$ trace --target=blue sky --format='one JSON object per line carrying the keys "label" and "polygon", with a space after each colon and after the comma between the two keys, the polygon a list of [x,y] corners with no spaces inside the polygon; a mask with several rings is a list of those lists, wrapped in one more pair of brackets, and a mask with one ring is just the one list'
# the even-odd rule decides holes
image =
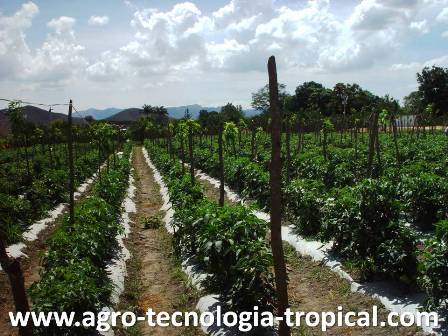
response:
{"label": "blue sky", "polygon": [[381,95],[388,93],[400,99],[416,87],[416,72],[429,65],[448,66],[448,0],[366,0],[358,1],[326,0],[226,0],[204,1],[146,0],[71,1],[41,0],[28,1],[8,0],[0,3],[0,92],[7,97],[52,103],[73,99],[79,108],[98,107],[96,108],[139,106],[145,103],[170,106],[196,103],[211,106],[232,102],[246,106],[250,105],[251,93],[267,83],[266,62],[271,53],[276,56],[279,69],[279,79],[291,91],[304,81],[315,80],[331,87],[338,82],[356,82],[375,93]]}

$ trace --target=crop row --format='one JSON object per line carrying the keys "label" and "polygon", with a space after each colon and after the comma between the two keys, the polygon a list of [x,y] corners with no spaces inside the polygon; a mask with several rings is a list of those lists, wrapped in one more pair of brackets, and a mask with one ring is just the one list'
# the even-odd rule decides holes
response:
{"label": "crop row", "polygon": [[236,311],[244,311],[257,306],[262,310],[273,311],[275,300],[272,269],[273,260],[266,238],[268,231],[268,224],[255,216],[250,209],[242,206],[220,206],[215,202],[208,200],[203,194],[200,186],[196,181],[192,182],[186,175],[182,176],[182,167],[178,160],[173,161],[165,149],[147,143],[146,147],[154,164],[161,173],[168,188],[175,213],[173,221],[174,231],[173,245],[177,256],[184,258],[193,256],[195,261],[203,273],[207,273],[207,279],[202,283],[208,293],[220,293],[220,300],[229,304],[229,309]]}
{"label": "crop row", "polygon": [[[43,267],[40,280],[32,285],[30,292],[33,303],[33,310],[40,312],[64,311],[77,313],[78,320],[85,311],[99,312],[103,308],[110,304],[111,293],[114,289],[106,272],[106,266],[117,253],[118,245],[116,237],[123,229],[118,218],[122,210],[121,203],[127,189],[130,166],[129,158],[131,147],[126,145],[123,154],[115,160],[115,164],[110,167],[94,185],[91,196],[81,201],[75,208],[75,223],[71,225],[67,216],[63,218],[63,222],[48,240],[48,251],[43,258]],[[53,325],[38,331],[41,335],[87,335],[92,334],[92,330],[77,328],[65,330]]]}

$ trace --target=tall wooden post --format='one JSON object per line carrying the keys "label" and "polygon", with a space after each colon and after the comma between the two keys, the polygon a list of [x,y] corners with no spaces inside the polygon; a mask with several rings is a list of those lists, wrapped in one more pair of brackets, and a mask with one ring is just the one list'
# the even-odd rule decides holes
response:
{"label": "tall wooden post", "polygon": [[181,155],[182,171],[182,175],[186,174],[185,173],[185,157],[184,140],[184,136],[185,135],[181,134],[181,140],[180,138],[181,145],[180,143],[181,151]]}
{"label": "tall wooden post", "polygon": [[[6,249],[5,241],[3,236],[0,232],[0,264],[8,276],[12,292],[16,310],[16,312],[20,312],[24,314],[30,310],[26,292],[23,274],[18,260],[10,258],[7,254]],[[33,332],[32,323],[28,323],[27,327],[19,327],[19,336],[32,336]]]}
{"label": "tall wooden post", "polygon": [[218,147],[219,165],[220,189],[219,205],[224,207],[224,190],[225,192],[224,185],[224,170],[223,149],[222,139],[223,133],[223,128],[222,124],[219,125],[218,136]]}
{"label": "tall wooden post", "polygon": [[401,163],[400,153],[399,148],[398,139],[398,135],[396,121],[397,123],[395,115],[392,115],[391,120],[391,124],[393,133],[393,137],[395,148],[396,160],[398,165],[402,164]]}
{"label": "tall wooden post", "polygon": [[288,110],[288,114],[286,118],[286,167],[286,183],[289,183],[290,179],[291,161],[291,144],[290,115]]}
{"label": "tall wooden post", "polygon": [[188,138],[189,151],[190,171],[190,175],[191,183],[194,184],[195,182],[194,164],[193,145],[193,132],[192,127],[190,124]]}
{"label": "tall wooden post", "polygon": [[[272,148],[270,168],[271,206],[271,244],[274,262],[275,277],[278,300],[277,315],[283,317],[288,306],[287,275],[283,246],[281,230],[281,212],[282,208],[281,197],[281,121],[281,113],[278,95],[278,87],[275,57],[271,56],[268,62],[269,84],[271,121],[271,130]],[[280,323],[279,328],[279,336],[289,336],[292,332],[283,319]]]}
{"label": "tall wooden post", "polygon": [[369,121],[369,142],[368,163],[368,169],[367,169],[369,178],[370,177],[372,177],[373,173],[373,165],[375,146],[375,135],[374,128],[377,123],[375,121],[378,117],[377,111],[373,111]]}
{"label": "tall wooden post", "polygon": [[74,175],[73,152],[73,137],[72,128],[73,124],[72,119],[72,110],[73,108],[72,101],[71,99],[69,104],[68,121],[68,143],[69,165],[69,208],[70,222],[70,226],[73,227],[74,223]]}

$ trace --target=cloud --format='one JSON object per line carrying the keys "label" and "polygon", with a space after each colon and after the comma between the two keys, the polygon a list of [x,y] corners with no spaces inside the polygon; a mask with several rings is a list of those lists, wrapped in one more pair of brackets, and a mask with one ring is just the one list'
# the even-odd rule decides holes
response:
{"label": "cloud", "polygon": [[448,31],[446,31],[442,33],[442,37],[444,38],[448,38]]}
{"label": "cloud", "polygon": [[421,20],[423,21],[415,21],[410,23],[410,29],[422,34],[425,34],[429,32],[429,28],[428,24],[426,20]]}
{"label": "cloud", "polygon": [[69,79],[76,73],[81,72],[87,61],[83,55],[84,47],[76,43],[75,35],[73,30],[76,19],[69,17],[63,16],[50,20],[47,25],[52,30],[42,44],[34,50],[30,49],[26,42],[26,32],[32,25],[32,19],[40,10],[32,1],[22,5],[20,9],[10,17],[0,16],[0,73],[3,78],[8,78],[20,81],[32,81],[34,86],[38,83],[52,86],[56,83]]}
{"label": "cloud", "polygon": [[[202,11],[200,6],[188,1],[178,3],[168,9],[135,7],[132,1],[123,1],[122,7],[128,6],[132,14],[129,31],[122,33],[126,38],[121,39],[111,36],[105,49],[89,48],[90,39],[86,39],[87,46],[76,36],[75,31],[79,23],[73,18],[66,16],[54,18],[48,22],[49,32],[44,42],[31,50],[26,42],[26,34],[38,9],[34,3],[28,1],[11,16],[3,16],[0,12],[0,75],[39,85],[55,85],[89,80],[88,85],[109,87],[112,82],[120,82],[131,92],[134,86],[160,88],[171,85],[181,89],[180,82],[194,78],[208,83],[216,78],[247,77],[247,83],[257,77],[257,83],[265,81],[266,61],[271,54],[276,56],[279,67],[292,80],[297,73],[324,81],[330,78],[348,77],[365,81],[363,74],[371,75],[379,71],[383,77],[390,71],[418,71],[425,62],[420,59],[415,60],[400,51],[419,34],[427,34],[436,22],[445,23],[448,0],[362,0],[355,2],[344,2],[344,16],[334,10],[337,0],[311,0],[295,2],[282,2],[274,0],[228,0],[225,4],[211,13]],[[94,26],[107,25],[109,20],[108,16],[91,16],[84,24]],[[103,29],[97,29],[98,38],[107,38]],[[391,65],[396,59],[401,59],[399,63]],[[448,31],[441,35],[448,38]]]}
{"label": "cloud", "polygon": [[270,54],[275,53],[282,67],[290,69],[305,68],[318,72],[329,72],[354,71],[370,67],[382,62],[399,49],[402,41],[416,33],[423,34],[429,32],[429,25],[426,18],[422,17],[424,8],[435,5],[433,0],[363,0],[353,7],[348,19],[342,19],[333,13],[330,0],[310,0],[300,6],[276,6],[275,0],[230,0],[227,4],[208,15],[204,15],[196,5],[190,2],[178,3],[167,11],[151,8],[135,10],[131,24],[135,31],[135,38],[111,52],[113,58],[106,57],[93,63],[88,70],[93,79],[116,74],[117,62],[130,73],[145,76],[166,73],[167,77],[175,71],[229,71],[234,72],[265,71],[265,61]]}
{"label": "cloud", "polygon": [[[119,53],[108,51],[102,53],[101,59],[87,67],[86,71],[89,78],[95,81],[110,81],[116,79],[125,74],[126,71],[129,71],[129,69],[125,69],[124,61]],[[128,76],[133,74],[128,72]]]}
{"label": "cloud", "polygon": [[439,13],[436,19],[439,22],[444,23],[448,23],[448,7],[446,7]]}
{"label": "cloud", "polygon": [[9,77],[14,77],[21,69],[23,64],[29,61],[30,54],[30,50],[25,40],[26,36],[25,31],[29,29],[32,25],[32,20],[39,12],[38,6],[32,2],[24,3],[17,12],[11,16],[3,16],[0,11],[0,77],[6,78]]}
{"label": "cloud", "polygon": [[407,71],[411,70],[415,72],[421,71],[424,67],[431,67],[434,65],[443,67],[447,67],[448,65],[448,54],[440,57],[434,58],[433,58],[423,62],[414,62],[402,64],[393,64],[390,68],[391,70],[398,71],[403,71],[401,70]]}
{"label": "cloud", "polygon": [[57,34],[61,35],[68,32],[68,33],[72,33],[73,32],[73,28],[76,22],[75,18],[64,16],[60,16],[62,17],[52,19],[52,20],[48,22],[47,26],[50,28],[54,29],[56,33]]}
{"label": "cloud", "polygon": [[108,24],[109,22],[109,17],[107,16],[91,16],[88,21],[88,24],[91,26],[104,26]]}

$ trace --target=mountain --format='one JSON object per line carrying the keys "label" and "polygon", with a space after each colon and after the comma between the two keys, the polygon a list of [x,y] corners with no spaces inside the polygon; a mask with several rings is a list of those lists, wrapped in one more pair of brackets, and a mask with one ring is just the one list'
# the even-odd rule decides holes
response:
{"label": "mountain", "polygon": [[136,108],[130,108],[123,110],[105,119],[107,121],[120,122],[124,122],[135,121],[139,119],[142,114],[143,110],[144,109]]}
{"label": "mountain", "polygon": [[[206,110],[210,112],[215,111],[219,112],[221,109],[221,107],[204,107],[195,103],[194,105],[190,105],[174,107],[167,107],[169,117],[177,119],[184,117],[186,109],[188,109],[190,114],[194,119],[198,118],[200,110]],[[109,121],[120,122],[125,122],[134,121],[141,117],[141,112],[144,110],[137,108],[129,108],[115,114],[105,119],[105,120]],[[247,110],[243,110],[247,118],[260,113],[256,110],[252,109]]]}
{"label": "mountain", "polygon": [[[29,121],[34,123],[38,125],[46,125],[50,124],[53,120],[67,120],[67,114],[48,112],[50,111],[42,109],[32,106],[28,105],[23,107],[24,118]],[[10,132],[10,125],[9,118],[7,115],[7,109],[2,109],[4,110],[0,110],[0,136],[7,136]],[[74,123],[78,123],[83,122],[81,118],[74,117],[73,119]]]}
{"label": "mountain", "polygon": [[114,115],[123,110],[124,109],[116,108],[112,108],[100,109],[90,108],[88,109],[83,111],[79,111],[80,114],[84,117],[91,116],[96,120],[102,120],[110,117]]}

